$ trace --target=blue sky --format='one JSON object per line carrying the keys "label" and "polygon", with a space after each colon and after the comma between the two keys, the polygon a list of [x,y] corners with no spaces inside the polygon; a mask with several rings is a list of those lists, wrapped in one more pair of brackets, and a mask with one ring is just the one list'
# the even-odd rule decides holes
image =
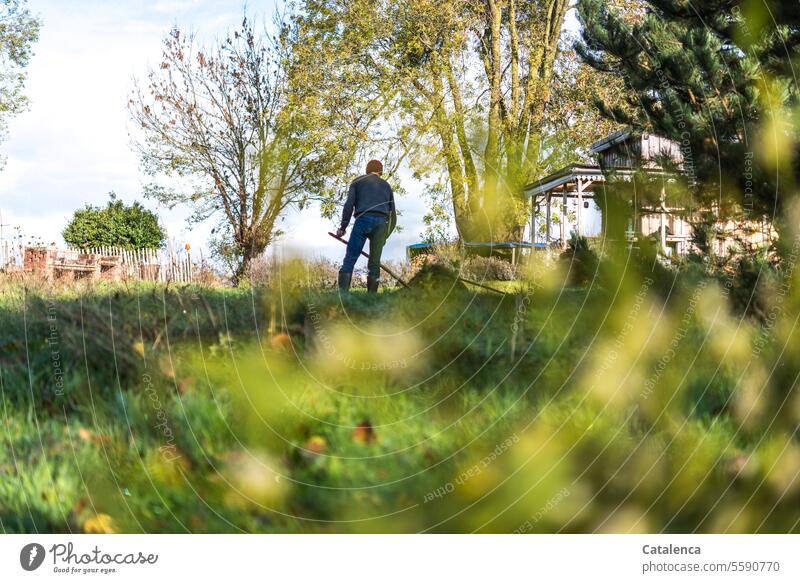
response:
{"label": "blue sky", "polygon": [[[241,20],[242,0],[30,0],[30,9],[42,18],[44,25],[30,65],[26,92],[31,101],[31,108],[10,123],[8,139],[0,147],[8,162],[0,174],[0,209],[7,239],[10,229],[20,224],[25,235],[63,244],[60,234],[73,211],[86,203],[103,204],[112,189],[126,202],[138,200],[158,212],[169,234],[180,245],[187,242],[194,248],[204,247],[212,225],[186,227],[187,210],[159,208],[153,201],[141,200],[143,177],[129,143],[126,104],[134,76],[143,77],[149,64],[158,63],[162,38],[174,24],[194,30],[202,41],[212,41]],[[325,234],[333,224],[320,218],[317,208],[288,216],[281,227],[287,234],[280,242],[281,249],[338,258],[343,250]],[[385,252],[389,258],[402,258],[405,245],[418,240],[425,204],[419,199],[420,185],[409,180],[404,185],[409,193],[398,200],[404,231],[392,236]],[[248,14],[269,18],[274,10],[274,0],[248,0]]]}

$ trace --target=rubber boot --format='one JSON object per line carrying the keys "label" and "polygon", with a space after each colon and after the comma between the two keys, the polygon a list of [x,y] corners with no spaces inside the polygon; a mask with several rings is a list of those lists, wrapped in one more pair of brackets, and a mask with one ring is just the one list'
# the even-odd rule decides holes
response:
{"label": "rubber boot", "polygon": [[373,278],[368,275],[367,282],[367,289],[368,293],[377,293],[380,281],[380,278]]}
{"label": "rubber boot", "polygon": [[349,291],[351,284],[352,277],[352,273],[338,272],[338,289],[345,292]]}

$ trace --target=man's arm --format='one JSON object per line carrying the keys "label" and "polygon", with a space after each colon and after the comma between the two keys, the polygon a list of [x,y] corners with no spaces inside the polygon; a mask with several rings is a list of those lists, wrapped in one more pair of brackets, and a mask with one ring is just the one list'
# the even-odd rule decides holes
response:
{"label": "man's arm", "polygon": [[348,191],[348,195],[344,205],[341,224],[339,230],[339,236],[343,236],[346,231],[352,216],[355,204],[356,192],[355,183],[351,183]]}
{"label": "man's arm", "polygon": [[389,193],[390,191],[390,216],[387,237],[393,232],[397,224],[397,216],[396,211],[395,200],[393,191],[390,186]]}

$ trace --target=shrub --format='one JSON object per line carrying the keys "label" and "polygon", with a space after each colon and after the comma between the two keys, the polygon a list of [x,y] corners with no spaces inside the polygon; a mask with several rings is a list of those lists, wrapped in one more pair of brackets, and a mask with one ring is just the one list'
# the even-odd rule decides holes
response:
{"label": "shrub", "polygon": [[717,270],[716,275],[722,286],[730,288],[731,305],[734,313],[751,316],[762,322],[766,322],[769,309],[770,298],[774,298],[779,284],[777,273],[765,250],[753,249],[742,249],[730,257],[729,265]]}
{"label": "shrub", "polygon": [[161,247],[166,237],[165,232],[159,224],[157,216],[137,202],[129,206],[124,205],[122,201],[117,199],[113,191],[105,208],[88,205],[84,208],[77,210],[62,234],[64,239],[68,244],[82,249],[101,246],[120,247],[127,249],[152,249]]}
{"label": "shrub", "polygon": [[573,236],[566,250],[561,254],[560,259],[565,265],[568,272],[568,283],[571,285],[584,286],[589,284],[596,275],[599,263],[597,255],[594,250],[590,248],[589,244],[586,238],[582,237]]}
{"label": "shrub", "polygon": [[510,281],[515,278],[515,268],[509,262],[493,257],[485,257],[477,256],[468,258],[463,264],[462,270],[462,274],[466,277],[480,281],[485,280]]}

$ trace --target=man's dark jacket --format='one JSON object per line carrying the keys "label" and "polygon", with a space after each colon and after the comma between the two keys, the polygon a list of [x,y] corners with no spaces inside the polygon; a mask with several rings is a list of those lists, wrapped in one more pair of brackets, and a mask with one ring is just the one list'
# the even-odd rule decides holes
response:
{"label": "man's dark jacket", "polygon": [[389,183],[376,174],[370,173],[357,178],[350,184],[347,198],[344,206],[341,225],[342,230],[347,228],[353,214],[357,218],[365,214],[385,215],[389,221],[389,226],[387,236],[394,230],[397,221],[395,204],[393,191]]}

